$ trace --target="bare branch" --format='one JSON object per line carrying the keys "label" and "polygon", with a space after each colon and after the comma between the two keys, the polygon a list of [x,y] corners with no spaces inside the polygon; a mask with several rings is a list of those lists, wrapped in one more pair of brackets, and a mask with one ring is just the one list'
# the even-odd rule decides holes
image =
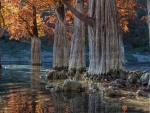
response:
{"label": "bare branch", "polygon": [[67,21],[63,21],[60,17],[59,13],[58,12],[56,8],[55,10],[55,14],[56,12],[57,17],[62,24],[64,28],[65,27],[70,33],[73,33],[73,29],[70,28],[66,22]]}
{"label": "bare branch", "polygon": [[65,22],[67,21],[65,21],[60,18],[60,13],[59,15],[58,8],[56,6],[55,0],[53,0],[55,13],[56,14],[59,21],[60,21],[64,28],[68,29],[66,30],[68,31],[72,34],[73,33],[73,29],[71,29],[67,23]]}
{"label": "bare branch", "polygon": [[71,5],[65,0],[62,0],[62,1],[67,7],[76,17],[90,26],[93,27],[95,23],[94,18],[88,17],[85,15],[79,12]]}

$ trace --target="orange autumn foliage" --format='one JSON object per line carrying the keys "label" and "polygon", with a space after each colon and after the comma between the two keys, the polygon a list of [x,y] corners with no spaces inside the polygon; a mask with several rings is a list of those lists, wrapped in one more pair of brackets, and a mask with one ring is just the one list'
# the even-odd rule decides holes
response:
{"label": "orange autumn foliage", "polygon": [[[139,4],[135,3],[135,0],[121,0],[117,0],[117,4],[119,17],[120,25],[123,31],[128,31],[128,27],[129,21],[128,23],[129,19],[134,19],[137,15],[137,11],[136,13],[135,8],[140,8],[144,10],[146,10],[145,7]],[[137,1],[139,0],[136,0]]]}
{"label": "orange autumn foliage", "polygon": [[[33,17],[33,12],[32,7],[35,6],[36,8],[36,17],[37,21],[38,33],[39,37],[41,37],[48,33],[52,34],[54,31],[54,27],[49,26],[49,24],[54,23],[56,19],[56,16],[54,12],[54,1],[57,6],[58,2],[61,2],[61,0],[1,0],[1,2],[3,6],[3,15],[5,22],[6,29],[9,33],[11,39],[22,40],[30,40],[33,34]],[[137,14],[135,10],[136,7],[143,8],[144,10],[143,6],[136,4],[135,4],[134,0],[117,0],[117,3],[119,18],[121,28],[125,31],[128,31],[128,27],[127,27],[129,23],[128,20],[137,16]],[[70,11],[66,10],[65,17],[66,17],[66,21],[70,26],[71,27],[73,26],[73,22],[74,16]],[[87,15],[88,11],[88,4],[89,0],[85,0],[85,15]],[[67,1],[75,7],[75,0],[69,0]],[[40,16],[44,13],[42,12],[48,12],[49,15],[47,15],[42,17]],[[1,21],[3,19],[1,18],[0,18]]]}
{"label": "orange autumn foliage", "polygon": [[[38,32],[38,36],[40,37],[45,36],[45,33],[53,33],[53,29],[47,26],[45,22],[41,16],[43,13],[49,10],[51,5],[52,5],[50,1],[52,0],[26,0],[24,1],[14,0],[10,2],[9,0],[5,0],[4,3],[7,4],[13,8],[9,10],[9,14],[5,17],[5,20],[8,20],[6,26],[7,31],[9,32],[10,38],[11,39],[21,40],[23,41],[27,39],[28,41],[33,35],[34,28],[33,21],[35,17],[36,19],[37,26]],[[36,9],[36,17],[34,16],[33,11],[33,7],[37,8]],[[15,8],[15,13],[14,11]]]}

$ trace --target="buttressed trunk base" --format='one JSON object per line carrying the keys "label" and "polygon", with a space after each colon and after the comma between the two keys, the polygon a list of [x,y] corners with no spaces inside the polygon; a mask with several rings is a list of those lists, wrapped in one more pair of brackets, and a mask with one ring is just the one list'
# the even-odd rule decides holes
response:
{"label": "buttressed trunk base", "polygon": [[120,72],[121,69],[122,71],[122,62],[121,53],[122,55],[121,48],[121,39],[119,33],[119,29],[117,13],[116,4],[116,0],[90,0],[89,11],[89,16],[91,17],[95,16],[95,20],[96,19],[94,27],[88,27],[89,35],[90,59],[89,70],[89,75],[99,76],[100,78],[104,75],[114,74]]}
{"label": "buttressed trunk base", "polygon": [[[74,24],[73,33],[71,39],[71,49],[69,63],[69,70],[73,70],[75,72],[77,71],[81,72],[81,73],[86,71],[85,53],[85,35],[84,22],[82,21],[76,17],[74,17]],[[84,13],[84,1],[82,0],[76,0],[76,7],[77,11],[81,12],[79,13]]]}
{"label": "buttressed trunk base", "polygon": [[66,35],[67,31],[65,27],[64,29],[63,23],[61,23],[65,21],[64,16],[65,16],[64,13],[64,8],[63,4],[60,4],[60,5],[57,10],[59,14],[59,18],[62,20],[59,20],[58,17],[55,23],[55,27],[54,40],[53,55],[53,69],[58,70],[68,69],[69,63],[70,47],[70,42],[67,37],[67,33]]}

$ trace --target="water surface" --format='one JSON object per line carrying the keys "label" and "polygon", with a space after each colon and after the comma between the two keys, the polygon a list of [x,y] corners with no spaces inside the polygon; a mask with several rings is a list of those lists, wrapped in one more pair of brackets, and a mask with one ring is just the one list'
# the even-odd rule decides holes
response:
{"label": "water surface", "polygon": [[[50,89],[46,89],[45,87],[47,83],[55,84],[59,82],[62,86],[63,81],[48,81],[44,79],[40,79],[39,76],[44,73],[45,69],[49,68],[50,64],[44,64],[42,67],[38,66],[30,66],[29,64],[23,63],[10,63],[6,62],[8,63],[3,63],[3,69],[1,73],[0,74],[0,113],[122,113],[122,106],[127,106],[127,110],[126,113],[150,113],[150,109],[149,108],[150,104],[150,100],[147,99],[149,98],[144,98],[140,97],[138,101],[136,98],[130,99],[130,98],[125,101],[120,101],[122,102],[117,101],[120,99],[116,98],[111,99],[103,98],[101,94],[95,95],[97,94],[92,94],[88,95],[86,92],[80,93],[71,92],[67,93],[63,92],[53,93],[50,92]],[[129,89],[130,92],[133,89]]]}

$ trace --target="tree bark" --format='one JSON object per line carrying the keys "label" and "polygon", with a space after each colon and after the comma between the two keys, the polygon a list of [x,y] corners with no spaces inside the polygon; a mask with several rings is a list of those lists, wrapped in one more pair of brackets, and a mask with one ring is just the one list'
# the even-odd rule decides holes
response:
{"label": "tree bark", "polygon": [[93,75],[95,74],[100,75],[104,74],[113,73],[122,69],[121,52],[121,40],[119,34],[119,30],[116,5],[116,0],[90,0],[91,4],[89,10],[89,15],[91,18],[94,14],[96,19],[96,24],[93,28],[89,26],[89,35],[90,59],[89,74]]}
{"label": "tree bark", "polygon": [[42,64],[41,57],[41,42],[40,38],[39,38],[35,36],[34,35],[31,39],[31,64],[34,65],[41,65]]}
{"label": "tree bark", "polygon": [[84,14],[78,11],[70,5],[67,1],[68,0],[62,0],[62,1],[67,7],[76,17],[82,21],[83,21],[87,24],[91,26],[93,26],[95,21],[95,19],[90,17],[85,16]]}
{"label": "tree bark", "polygon": [[[84,22],[83,22],[76,17],[74,17],[74,24],[73,33],[71,39],[71,49],[69,63],[69,70],[75,70],[75,71],[77,70],[81,72],[86,71],[85,53],[85,35]],[[76,0],[76,7],[77,11],[81,12],[79,13],[84,13],[84,0]]]}
{"label": "tree bark", "polygon": [[37,24],[36,13],[36,8],[37,7],[33,6],[33,37],[31,39],[31,64],[34,65],[41,65],[42,64],[41,57],[41,41],[39,37],[38,36]]}
{"label": "tree bark", "polygon": [[60,3],[60,5],[57,9],[58,14],[59,12],[59,17],[60,19],[57,18],[55,25],[54,41],[53,54],[53,68],[57,70],[68,69],[69,65],[69,61],[70,49],[70,42],[68,38],[67,37],[66,31],[67,32],[66,28],[63,27],[63,22],[62,24],[61,20],[64,22],[65,21],[64,16],[65,16],[64,13],[64,8],[63,4]]}
{"label": "tree bark", "polygon": [[149,47],[150,45],[150,0],[147,0],[147,4],[148,16],[148,21],[149,33]]}
{"label": "tree bark", "polygon": [[[112,74],[117,73],[121,70],[122,70],[122,64],[121,53],[122,55],[121,48],[121,39],[119,35],[119,29],[117,13],[116,0],[89,0],[89,17],[86,18],[90,21],[88,21],[84,18],[86,17],[80,13],[68,4],[66,0],[62,0],[64,3],[68,8],[75,16],[88,24],[89,24],[88,30],[89,34],[89,47],[90,55],[89,59],[90,61],[89,68],[88,73],[89,71],[89,75],[95,75],[98,77],[104,77],[101,75],[105,75],[108,74],[108,75]],[[92,20],[96,20],[94,22],[94,24]]]}

